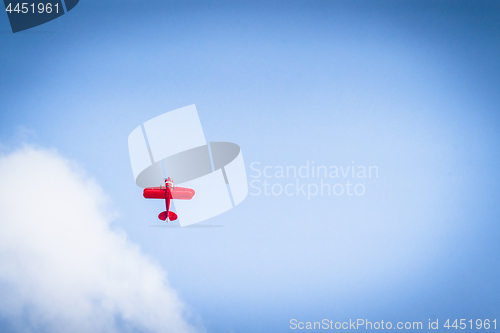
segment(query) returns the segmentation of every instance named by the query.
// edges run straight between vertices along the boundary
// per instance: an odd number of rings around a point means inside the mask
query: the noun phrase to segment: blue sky
[[[63,156],[74,161],[102,186],[118,216],[111,227],[125,231],[128,237],[167,271],[169,282],[189,308],[198,315],[209,332],[288,331],[290,318],[304,321],[357,319],[396,321],[495,318],[499,312],[498,296],[498,201],[500,50],[500,5],[494,1],[320,1],[254,2],[82,1],[72,11],[58,19],[25,32],[11,34],[6,14],[0,21],[2,51],[0,55],[0,140],[4,151],[12,151],[24,143],[57,150]],[[162,113],[195,103],[208,141],[229,141],[240,145],[251,181],[250,164],[299,167],[310,161],[326,166],[377,165],[380,177],[364,181],[366,193],[359,197],[338,196],[248,196],[242,205],[206,223],[225,226],[221,228],[179,229],[153,227],[162,204],[144,200],[140,189],[134,183],[127,150],[127,135],[138,125]],[[270,179],[274,183],[286,184],[288,180]]]

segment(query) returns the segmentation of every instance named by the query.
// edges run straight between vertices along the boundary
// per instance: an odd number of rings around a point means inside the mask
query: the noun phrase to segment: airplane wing
[[[172,192],[172,199],[180,199],[189,200],[194,196],[195,192],[193,189],[186,188],[180,187],[175,187]]]
[[[143,194],[144,198],[161,199],[165,199],[166,197],[166,188],[164,187],[153,187],[149,188],[145,188],[143,192]]]

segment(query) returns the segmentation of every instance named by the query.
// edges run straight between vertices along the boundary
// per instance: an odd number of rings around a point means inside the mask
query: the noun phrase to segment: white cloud
[[[16,331],[89,332],[110,332],[130,330],[161,332],[192,332],[196,329],[185,320],[185,309],[174,291],[167,283],[165,273],[162,268],[143,254],[138,247],[129,241],[124,234],[109,229],[111,214],[105,204],[106,197],[98,185],[84,176],[74,165],[53,151],[27,147],[0,158],[0,313]]]

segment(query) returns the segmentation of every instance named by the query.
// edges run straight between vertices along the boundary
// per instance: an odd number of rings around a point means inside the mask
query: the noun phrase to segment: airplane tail
[[[165,221],[167,217],[167,213],[168,212],[164,211],[162,212],[158,215],[158,218],[163,221]]]
[[[177,215],[174,212],[170,211],[168,213],[168,219],[171,221],[173,221],[177,219]],[[167,218],[167,213],[165,210],[158,215],[159,220],[165,221]]]
[[[170,211],[169,212],[168,217],[170,221],[173,221],[177,219],[177,215],[174,212]]]

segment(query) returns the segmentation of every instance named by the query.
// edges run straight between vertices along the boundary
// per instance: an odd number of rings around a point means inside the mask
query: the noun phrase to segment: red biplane
[[[145,188],[143,194],[144,198],[159,199],[164,199],[166,203],[166,211],[161,212],[158,216],[159,219],[168,223],[168,220],[173,221],[177,219],[177,216],[174,212],[170,211],[170,200],[175,199],[190,200],[194,196],[195,192],[193,189],[186,188],[173,186],[175,185],[169,176],[165,181],[165,186]]]

